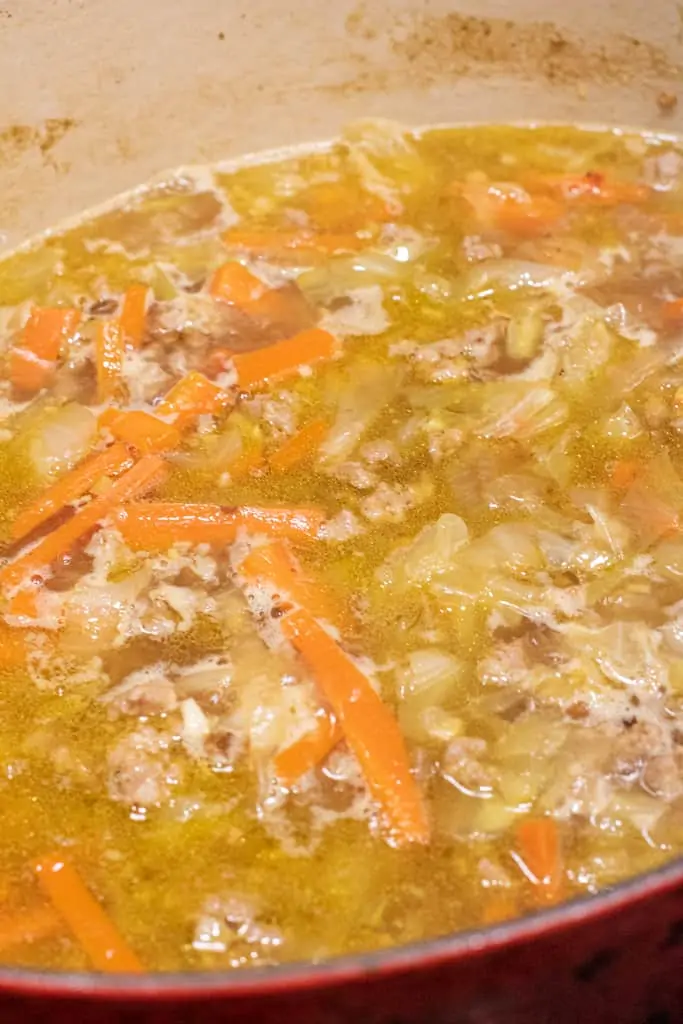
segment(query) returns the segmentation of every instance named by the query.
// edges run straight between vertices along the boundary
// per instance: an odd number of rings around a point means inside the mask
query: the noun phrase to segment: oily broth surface
[[[48,851],[65,848],[147,968],[160,970],[242,967],[392,946],[476,925],[538,907],[536,894],[514,861],[516,816],[500,797],[473,799],[438,774],[439,742],[427,740],[421,782],[429,796],[435,833],[428,848],[393,849],[366,820],[339,820],[311,830],[309,812],[294,803],[284,844],[256,811],[258,786],[247,759],[220,773],[185,757],[185,775],[167,805],[140,816],[107,798],[103,751],[132,729],[130,718],[112,716],[93,680],[40,688],[22,672],[5,671],[0,679],[0,788],[5,826],[0,837],[0,869],[7,917],[14,916],[37,900],[31,863]],[[171,301],[183,283],[200,284],[227,256],[221,234],[237,217],[276,232],[289,208],[305,210],[305,183],[343,182],[361,210],[364,200],[347,147],[340,146],[228,171],[206,168],[196,184],[187,176],[155,188],[0,262],[0,306],[85,304],[121,293],[132,280],[149,283],[158,302]],[[495,745],[510,724],[488,710],[477,666],[494,645],[482,610],[460,615],[457,597],[427,617],[420,592],[390,594],[375,575],[390,555],[446,511],[463,517],[473,539],[517,517],[453,487],[458,453],[435,463],[424,439],[381,478],[390,483],[430,479],[430,493],[397,523],[378,523],[345,542],[301,550],[301,560],[337,593],[345,607],[360,609],[348,638],[353,652],[370,656],[380,668],[383,696],[395,708],[401,703],[394,668],[436,628],[439,646],[465,663],[462,681],[442,706],[461,720],[462,735],[482,738]],[[473,231],[459,199],[444,194],[447,184],[483,172],[491,181],[520,182],[530,173],[599,171],[635,181],[648,157],[678,146],[656,138],[555,127],[532,129],[493,127],[429,130],[413,138],[404,154],[391,151],[374,162],[381,173],[390,167],[404,204],[394,245],[410,247],[414,232],[431,239],[423,271],[454,282],[468,270],[462,239]],[[409,274],[383,287],[389,326],[379,335],[346,338],[344,359],[272,390],[292,392],[304,410],[333,421],[336,397],[349,365],[386,359],[389,346],[407,339],[428,343],[486,323],[492,314],[489,296],[456,305],[419,288]],[[598,825],[572,818],[560,821],[568,896],[589,892],[660,864],[682,847],[677,822],[655,838],[636,826],[637,816],[617,808]],[[619,446],[596,427],[596,411],[615,368],[633,357],[635,343],[619,335],[610,361],[568,399],[573,437],[568,444],[571,488],[605,487],[605,464],[619,455]],[[320,504],[330,515],[359,505],[359,492],[344,480],[311,473],[309,466],[283,476],[268,471],[229,482],[221,491],[221,503],[232,505]],[[276,945],[234,940],[222,951],[192,946],[198,919],[210,899],[225,893],[251,901],[262,925],[279,929]],[[39,489],[14,438],[0,443],[0,527],[4,540],[16,511]],[[66,933],[4,951],[5,962],[66,969],[89,967],[79,947]],[[575,218],[571,235],[599,251],[618,249],[628,233],[613,208],[589,207]],[[158,496],[173,501],[217,501],[215,474],[177,464]],[[197,620],[187,632],[173,636],[173,663],[190,663],[233,642],[230,634]],[[680,434],[667,423],[628,448],[646,461],[665,446],[676,469],[683,469]],[[414,411],[401,391],[363,435],[364,444],[392,436]],[[168,651],[150,640],[112,653],[106,662],[112,679],[123,678],[140,658],[168,658]],[[513,437],[487,440],[486,454],[512,471],[527,464]],[[650,202],[658,215],[675,217],[683,208],[675,191],[661,191]],[[551,697],[538,699],[544,734],[563,718]],[[497,309],[513,313],[537,293],[523,290],[497,299]],[[547,502],[563,514],[571,502],[558,486]],[[422,387],[407,371],[401,388]],[[453,390],[454,409],[463,399],[464,384]],[[653,397],[646,394],[633,400],[638,411]],[[489,804],[491,820],[472,820]],[[420,770],[419,743],[410,745]],[[501,880],[483,862],[501,867]],[[661,385],[668,395],[677,382]]]

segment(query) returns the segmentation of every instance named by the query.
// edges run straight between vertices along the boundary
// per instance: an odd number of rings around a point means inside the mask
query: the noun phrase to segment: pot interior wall
[[[0,11],[0,248],[11,246],[32,233],[179,163],[211,161],[250,151],[329,137],[348,119],[379,115],[409,122],[550,119],[640,125],[659,130],[676,130],[683,122],[683,107],[663,112],[658,102],[663,93],[675,96],[680,83],[683,53],[680,5],[670,0],[642,4],[639,0],[580,0],[551,6],[538,0],[479,0],[477,4],[454,0],[339,0],[332,5],[306,0],[289,5],[273,0],[95,0],[7,0]]]

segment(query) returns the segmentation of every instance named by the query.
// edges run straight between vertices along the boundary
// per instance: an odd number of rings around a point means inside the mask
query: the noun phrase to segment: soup
[[[10,964],[117,971],[239,968],[381,948],[487,924],[600,890],[683,851],[683,155],[672,138],[561,127],[435,129],[413,134],[389,123],[356,123],[333,145],[227,166],[183,169],[7,256],[1,264],[0,566],[1,958]]]

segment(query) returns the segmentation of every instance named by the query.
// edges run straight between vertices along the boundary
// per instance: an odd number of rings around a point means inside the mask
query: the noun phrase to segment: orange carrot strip
[[[626,492],[620,504],[621,515],[636,533],[638,540],[648,546],[660,538],[679,531],[681,521],[678,511],[641,479],[637,477]]]
[[[539,887],[538,895],[545,899],[553,902],[561,898],[565,883],[558,827],[554,819],[547,817],[541,818],[530,818],[520,823],[517,830],[517,837],[520,854],[525,866],[533,877],[534,884]]]
[[[154,551],[165,550],[180,542],[192,543],[224,544],[233,542],[241,526],[251,532],[300,541],[304,539],[316,537],[324,519],[324,512],[314,508],[285,508],[231,507],[212,504],[187,504],[168,502],[133,502],[116,512],[115,525],[130,547],[136,550]]]
[[[563,216],[563,210],[560,204],[548,197],[540,196],[533,196],[527,201],[518,201],[513,198],[507,198],[500,202],[494,217],[497,226],[503,230],[515,234],[531,237],[548,231]]]
[[[13,347],[9,354],[9,376],[15,391],[23,395],[34,394],[39,391],[48,388],[53,384],[56,372],[56,363],[38,358],[31,353]]]
[[[295,231],[255,230],[229,229],[222,237],[228,246],[245,250],[255,253],[275,256],[294,251],[309,250],[327,255],[345,252],[354,252],[364,247],[366,242],[352,233],[315,233],[303,230]]]
[[[299,778],[322,762],[343,738],[343,732],[333,716],[321,709],[316,716],[316,726],[277,754],[274,760],[275,773],[280,783],[288,787],[295,784]]]
[[[101,427],[106,427],[116,439],[132,446],[144,453],[165,451],[177,447],[181,440],[179,431],[173,426],[142,410],[120,411],[108,409],[100,417],[98,422]]]
[[[130,949],[106,912],[93,896],[75,869],[58,855],[51,855],[41,859],[35,866],[39,884],[69,928],[96,970],[114,973],[141,973],[144,969],[136,954]]]
[[[63,345],[73,335],[81,320],[80,310],[73,308],[34,308],[23,330],[19,348],[32,352],[38,358],[55,362],[59,357]]]
[[[320,231],[333,232],[351,228],[355,230],[366,229],[370,222],[383,223],[395,220],[400,206],[394,203],[394,209],[378,196],[357,186],[339,182],[322,182],[312,186],[305,192],[297,196],[297,200],[309,215]]]
[[[533,175],[528,178],[530,187],[543,188],[567,202],[578,202],[601,205],[635,204],[645,202],[652,194],[650,187],[643,184],[610,178],[601,172],[591,171],[582,174]]]
[[[15,946],[31,943],[50,937],[62,929],[62,921],[51,906],[33,906],[24,909],[13,918],[0,919],[0,953]]]
[[[122,380],[123,362],[125,347],[123,331],[120,322],[115,320],[109,320],[98,323],[95,343],[98,401],[105,402],[114,396]]]
[[[211,294],[216,298],[228,303],[243,307],[262,297],[268,289],[264,283],[239,262],[229,261],[217,269],[212,278],[209,289]]]
[[[19,343],[10,350],[9,361],[9,375],[15,390],[24,393],[34,393],[52,384],[55,375],[57,362],[62,346],[72,336],[79,324],[81,315],[79,310],[71,308],[35,308],[24,328]]]
[[[345,654],[336,642],[316,621],[310,613],[300,610],[283,617],[281,621],[284,634],[291,641],[313,673],[324,696],[339,721],[349,745],[359,762],[371,792],[382,808],[393,838],[397,843],[412,842],[427,843],[429,838],[429,827],[424,803],[418,787],[411,773],[406,748],[395,717],[374,690],[365,676]]]
[[[272,469],[278,472],[286,472],[313,455],[325,437],[328,427],[324,420],[313,420],[307,424],[296,434],[287,440],[282,446],[269,456],[269,463]]]
[[[336,608],[325,587],[307,579],[285,544],[276,542],[253,548],[240,565],[239,570],[246,578],[265,580],[283,597],[287,597],[302,608],[315,610],[316,615],[334,622],[339,620],[339,609]]]
[[[302,366],[334,357],[337,347],[337,341],[329,332],[318,328],[315,328],[298,333],[292,337],[276,343],[266,348],[236,355],[233,360],[237,374],[239,386],[245,389],[267,383],[270,379],[294,373]]]
[[[251,533],[262,533],[275,538],[300,542],[304,539],[317,539],[326,517],[323,510],[314,506],[264,508],[256,506],[239,506],[236,511],[240,524]]]
[[[98,480],[105,476],[117,476],[134,465],[134,458],[124,444],[116,444],[87,458],[53,484],[16,518],[12,526],[11,533],[14,540],[21,539],[68,505],[83,497]]]
[[[6,614],[15,618],[36,619],[38,616],[38,593],[36,587],[33,587],[17,591],[9,598]]]
[[[137,284],[129,287],[125,294],[119,321],[124,341],[136,348],[140,347],[144,336],[146,321],[149,290],[147,286]]]
[[[534,236],[548,231],[564,214],[563,205],[548,196],[529,195],[524,189],[484,182],[469,181],[452,183],[447,189],[448,194],[462,196],[472,208],[478,220],[486,227],[492,227],[519,235]]]
[[[45,536],[31,549],[0,569],[0,588],[13,588],[20,585],[30,575],[43,575],[52,563],[67,552],[84,534],[90,531],[118,505],[134,498],[150,489],[163,477],[166,468],[161,456],[147,455],[115,481],[108,490],[75,513],[73,517]]]
[[[197,417],[204,414],[215,414],[227,407],[232,397],[225,391],[207,379],[203,374],[193,371],[175,384],[155,409],[155,414],[161,417],[175,416],[174,425],[180,429],[184,429]]]
[[[615,489],[620,490],[624,490],[631,486],[640,474],[642,470],[642,465],[638,460],[632,459],[618,459],[613,464],[610,476],[610,482]]]
[[[662,303],[662,318],[665,324],[670,325],[680,325],[683,321],[683,297]]]
[[[239,479],[254,471],[261,469],[265,466],[265,462],[262,443],[251,445],[239,455],[236,459],[224,466],[224,471],[230,474],[231,480]]]

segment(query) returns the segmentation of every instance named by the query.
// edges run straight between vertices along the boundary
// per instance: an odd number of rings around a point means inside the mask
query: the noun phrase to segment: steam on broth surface
[[[415,134],[389,123],[362,122],[329,147],[241,165],[185,170],[6,257],[0,264],[0,614],[2,961],[57,969],[150,970],[242,968],[386,947],[486,924],[610,886],[683,852],[683,155],[676,139],[566,127],[434,129]]]

